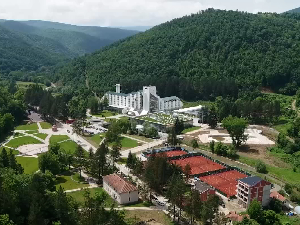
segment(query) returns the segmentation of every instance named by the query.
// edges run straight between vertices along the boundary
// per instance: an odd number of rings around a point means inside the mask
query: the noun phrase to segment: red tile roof
[[[235,212],[231,211],[226,217],[230,219],[232,221],[238,222],[242,222],[244,218],[245,217],[246,217],[250,218],[248,214],[242,215],[240,215]]]
[[[287,199],[285,197],[280,194],[276,191],[272,192],[271,191],[270,198],[274,198],[280,200],[282,202],[283,202]]]
[[[131,183],[124,178],[116,174],[111,174],[103,177],[103,182],[105,182],[114,189],[117,193],[122,194],[120,193],[125,193],[130,192],[137,191],[137,188]]]

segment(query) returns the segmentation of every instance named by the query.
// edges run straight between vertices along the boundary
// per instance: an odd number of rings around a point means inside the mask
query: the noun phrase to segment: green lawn
[[[184,129],[182,132],[182,134],[185,134],[189,132],[201,129],[201,127],[189,127],[191,128]]]
[[[49,123],[47,122],[40,122],[40,124],[43,130],[44,129],[51,129],[52,127],[53,126]]]
[[[136,139],[147,142],[152,142],[153,140],[153,139],[142,136],[136,135],[126,135]]]
[[[25,136],[21,137],[13,139],[6,144],[8,147],[17,148],[20,146],[31,144],[42,144],[42,142],[32,137],[28,136]]]
[[[113,116],[118,115],[118,113],[109,111],[107,110],[103,110],[100,114],[96,114],[92,116],[99,117],[109,117]]]
[[[91,196],[95,196],[97,192],[99,194],[104,193],[107,197],[107,198],[105,202],[106,207],[110,207],[114,202],[112,198],[102,189],[104,188],[93,188],[91,189],[87,189],[90,191],[91,195]],[[72,196],[81,206],[84,202],[84,196],[85,190],[80,190],[82,191],[70,192],[72,193],[67,193],[67,195]]]
[[[27,131],[24,133],[30,134],[34,134],[38,133],[38,130],[29,130],[31,131]]]
[[[121,137],[121,139],[122,149],[126,149],[133,148],[138,146],[138,142],[129,138],[125,137]]]
[[[69,140],[64,142],[63,142],[59,144],[61,148],[68,152],[75,153],[76,147],[77,149],[78,144],[73,141]]]
[[[56,188],[60,188],[58,187],[60,186],[65,189],[63,190],[68,190],[87,187],[90,185],[86,184],[79,183],[77,182],[72,180],[71,177],[73,174],[69,172],[67,172],[63,175],[57,176],[56,179]]]
[[[33,135],[35,136],[44,140],[45,140],[48,135],[49,134],[42,133],[38,133]]]
[[[95,147],[98,147],[100,143],[105,136],[105,133],[99,133],[101,134],[97,134],[90,137],[87,137],[85,138],[92,142]]]
[[[32,124],[21,125],[16,127],[15,130],[38,130],[38,127],[36,123],[32,123]]]
[[[52,135],[50,139],[50,143],[55,143],[70,139],[67,135]]]
[[[12,150],[14,155],[18,155],[19,153],[20,152],[16,150]],[[5,148],[8,154],[9,154],[11,149],[7,148]],[[2,151],[4,147],[0,147],[0,155]]]
[[[36,172],[37,170],[38,172],[38,158],[30,157],[16,157],[17,162],[21,164],[24,169],[24,173],[28,174],[32,174]]]

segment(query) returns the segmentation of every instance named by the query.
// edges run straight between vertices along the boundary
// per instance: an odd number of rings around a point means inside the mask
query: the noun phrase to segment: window
[[[129,198],[129,203],[130,201],[130,196]]]

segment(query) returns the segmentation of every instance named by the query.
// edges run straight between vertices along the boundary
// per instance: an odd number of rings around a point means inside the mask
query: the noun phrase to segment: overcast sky
[[[81,25],[110,26],[151,26],[159,24],[175,18],[197,12],[200,10],[209,8],[228,9],[246,11],[254,13],[259,12],[276,12],[280,13],[295,8],[300,7],[300,0],[0,0],[0,18],[4,19],[21,20],[43,20],[60,22]]]

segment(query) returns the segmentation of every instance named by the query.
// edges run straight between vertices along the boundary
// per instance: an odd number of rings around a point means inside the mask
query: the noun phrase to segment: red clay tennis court
[[[247,177],[248,176],[235,170],[230,170],[232,171],[228,171],[217,174],[200,177],[200,181],[201,180],[214,187],[222,192],[227,195],[227,197],[233,196],[236,195],[236,190],[237,180],[240,179]]]
[[[191,169],[191,175],[201,174],[207,172],[219,170],[225,168],[225,167],[206,158],[201,156],[191,156],[193,157],[188,157],[183,159],[171,160],[172,163],[177,165],[181,167],[182,169],[188,164],[190,165]]]

